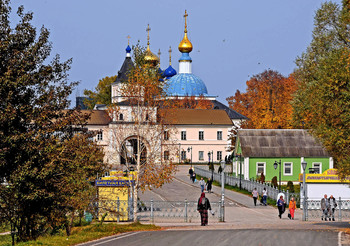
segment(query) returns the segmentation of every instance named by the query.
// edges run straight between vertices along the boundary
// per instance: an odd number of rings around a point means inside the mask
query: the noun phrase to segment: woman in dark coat
[[[212,182],[211,178],[209,178],[206,183],[207,187],[208,194],[209,193],[211,193],[212,187]]]
[[[279,200],[277,201],[277,205],[279,213],[279,215],[278,215],[281,220],[282,213],[283,214],[285,211],[286,202],[284,200],[282,195],[281,195]]]
[[[204,226],[208,224],[208,209],[211,210],[211,208],[209,200],[205,197],[205,193],[203,192],[202,191],[201,196],[198,201],[197,208],[201,216],[201,226]]]

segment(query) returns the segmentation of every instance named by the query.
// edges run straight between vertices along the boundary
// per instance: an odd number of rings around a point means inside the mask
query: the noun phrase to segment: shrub
[[[277,182],[277,176],[274,176],[271,181],[272,184],[275,189],[278,185]]]
[[[292,181],[288,181],[287,184],[287,191],[288,189],[290,193],[294,193],[295,192],[294,187],[294,185]]]

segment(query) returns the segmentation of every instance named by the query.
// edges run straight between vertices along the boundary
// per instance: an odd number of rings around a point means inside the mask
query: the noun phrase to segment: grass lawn
[[[72,235],[68,238],[63,231],[57,235],[40,237],[35,241],[31,241],[15,244],[20,246],[24,245],[28,246],[31,245],[63,246],[74,245],[79,243],[86,242],[96,239],[121,233],[125,232],[136,231],[143,231],[160,230],[160,227],[153,225],[144,225],[139,223],[125,224],[109,223],[105,223],[102,225],[96,224],[92,224],[87,226],[77,227],[72,228]],[[11,235],[5,235],[0,237],[0,246],[5,246],[11,245]]]

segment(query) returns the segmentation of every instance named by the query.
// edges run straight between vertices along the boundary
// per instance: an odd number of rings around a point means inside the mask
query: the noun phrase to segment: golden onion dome
[[[178,47],[179,51],[183,53],[187,53],[191,52],[193,48],[192,44],[189,40],[187,36],[187,32],[185,32],[184,37],[180,43]]]
[[[147,37],[147,46],[146,53],[144,58],[146,63],[152,65],[152,66],[156,66],[159,62],[159,58],[153,53],[151,52],[150,48],[149,44],[150,46],[149,39],[149,31],[151,30],[149,26],[149,23],[148,26],[146,30],[148,34]]]
[[[185,25],[184,36],[178,47],[179,51],[183,53],[187,53],[191,52],[193,48],[192,44],[189,40],[187,36],[187,17],[188,15],[186,9],[185,11],[185,16],[184,14],[185,20]]]
[[[144,58],[146,63],[151,64],[149,65],[156,66],[159,62],[159,58],[153,53],[151,51],[149,47],[150,46],[147,46],[146,53]]]

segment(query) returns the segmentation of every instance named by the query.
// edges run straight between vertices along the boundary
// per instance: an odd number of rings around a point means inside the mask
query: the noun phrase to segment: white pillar
[[[249,178],[249,157],[245,157],[247,158],[244,158],[244,179],[248,180]]]
[[[330,157],[329,160],[329,169],[335,168],[334,167],[334,162],[332,157]]]

